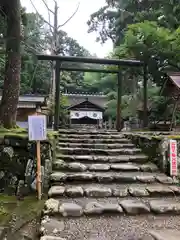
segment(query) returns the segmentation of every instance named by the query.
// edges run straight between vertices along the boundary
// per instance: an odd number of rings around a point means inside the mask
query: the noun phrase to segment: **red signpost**
[[[170,140],[170,175],[173,176],[177,176],[178,174],[177,158],[177,141],[175,140]]]

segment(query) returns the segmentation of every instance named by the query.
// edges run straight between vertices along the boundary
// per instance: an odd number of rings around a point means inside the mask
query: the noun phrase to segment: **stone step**
[[[131,143],[127,143],[119,144],[118,143],[112,144],[100,143],[102,144],[94,143],[74,143],[60,142],[58,145],[58,147],[63,148],[80,148],[97,149],[113,149],[130,148],[135,148],[135,145]]]
[[[96,144],[122,144],[131,143],[131,141],[130,140],[126,138],[114,139],[100,139],[96,138],[92,139],[84,138],[85,137],[81,138],[63,138],[59,137],[58,139],[59,143],[79,143]]]
[[[59,134],[59,135],[64,134],[76,134],[83,135],[85,133],[93,135],[111,135],[109,134],[118,135],[124,135],[121,133],[116,131],[104,130],[90,129],[86,129],[80,128],[82,129],[60,129],[58,130]]]
[[[41,237],[40,240],[65,240],[67,239],[63,238],[51,235],[45,235]],[[42,230],[46,231],[48,230],[44,229]],[[56,231],[56,228],[54,228],[55,230],[53,231]],[[41,231],[40,230],[40,232],[41,232]]]
[[[52,186],[49,191],[48,194],[49,197],[69,197],[73,198],[84,197],[104,198],[111,197],[123,197],[121,198],[128,197],[154,197],[179,196],[180,194],[180,187],[179,187],[172,185],[165,185],[157,183],[155,184],[145,184],[140,184],[87,184],[81,184],[67,185],[67,184],[59,186]]]
[[[122,140],[120,139],[125,139],[123,135],[121,134],[115,134],[117,135],[111,134],[106,134],[108,135],[100,134],[90,134],[84,133],[86,134],[82,133],[84,134],[59,134],[59,138],[63,138],[68,139],[66,138],[73,139],[104,139],[102,140],[107,139],[117,139]]]
[[[98,215],[111,214],[109,215],[116,214],[120,215],[125,214],[129,215],[152,214],[163,214],[180,215],[180,198],[170,197],[172,198],[167,198],[162,200],[158,198],[151,199],[145,198],[138,199],[138,198],[134,199],[108,198],[94,198],[88,199],[90,198],[64,199],[59,200],[57,199],[51,198],[46,201],[45,204],[44,214],[55,215],[59,214],[60,216],[67,217],[80,217],[84,215],[89,216]]]
[[[144,163],[148,161],[148,157],[146,155],[142,154],[127,155],[111,156],[107,156],[89,155],[76,155],[70,154],[72,155],[57,154],[56,157],[56,159],[64,160],[65,161],[78,162],[93,163],[91,162],[100,163],[124,163],[131,162],[136,163]]]
[[[107,173],[105,172],[87,172],[83,173],[79,172],[78,173],[66,172],[62,172],[56,171],[58,172],[53,172],[50,176],[50,180],[53,182],[59,183],[59,182],[63,183],[76,181],[77,182],[91,182],[108,183],[112,182],[125,183],[154,183],[158,182],[164,184],[169,184],[176,183],[172,178],[168,177],[164,174],[159,173],[141,172],[116,172],[112,171]]]
[[[180,240],[180,231],[178,231],[174,229],[160,229],[162,230],[150,231],[150,235],[152,236],[154,240]]]
[[[56,160],[53,164],[53,169],[56,170],[61,170],[66,171],[64,170],[75,172],[95,171],[112,171],[110,170],[117,171],[135,171],[152,172],[156,172],[158,171],[158,167],[154,164],[152,163],[142,164],[138,164],[130,162],[126,163],[89,163],[71,162],[67,162],[63,160]]]
[[[125,155],[132,155],[136,154],[141,153],[141,149],[137,148],[133,148],[129,149],[128,148],[118,149],[98,149],[80,148],[66,148],[58,147],[56,151],[62,154],[73,155],[71,154],[82,155],[104,155],[108,156]]]

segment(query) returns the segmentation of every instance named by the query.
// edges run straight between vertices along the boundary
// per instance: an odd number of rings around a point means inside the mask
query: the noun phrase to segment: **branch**
[[[54,11],[51,10],[45,0],[42,0],[42,1],[46,7],[49,13],[50,12],[53,14],[55,14]]]
[[[62,27],[68,23],[75,15],[79,9],[80,3],[78,3],[78,5],[76,9],[72,15],[62,24],[58,26],[58,29]]]
[[[54,25],[53,27],[49,22],[45,20],[37,10],[33,2],[33,0],[30,0],[31,3],[36,12],[44,21],[46,23],[49,25],[51,31],[51,27],[52,28],[54,29]]]
[[[51,12],[54,16],[55,12],[52,11],[48,6],[48,5],[45,0],[42,0],[42,1],[46,7],[48,11],[49,25],[51,21],[51,17],[50,14]],[[53,35],[53,32],[50,26],[50,30]]]

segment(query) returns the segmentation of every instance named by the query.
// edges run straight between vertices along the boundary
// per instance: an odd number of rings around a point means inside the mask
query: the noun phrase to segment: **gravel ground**
[[[143,216],[113,216],[109,217],[107,216],[94,218],[86,217],[82,217],[79,219],[65,219],[65,229],[58,236],[63,237],[69,240],[138,240],[148,236],[148,231],[155,230],[169,229],[180,230],[180,216],[158,216],[147,215]]]

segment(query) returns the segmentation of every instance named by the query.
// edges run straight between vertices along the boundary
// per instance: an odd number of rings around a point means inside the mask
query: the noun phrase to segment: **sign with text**
[[[39,141],[46,140],[47,136],[46,121],[46,116],[44,115],[36,115],[34,116],[28,116],[28,126],[29,140],[32,141]]]
[[[178,166],[177,159],[177,141],[175,140],[170,140],[170,175],[173,176],[177,176],[178,172],[178,168],[177,164]]]

